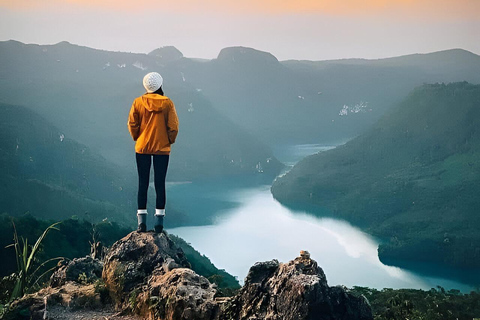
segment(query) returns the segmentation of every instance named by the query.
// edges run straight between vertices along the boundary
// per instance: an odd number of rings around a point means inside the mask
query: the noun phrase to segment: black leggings
[[[160,155],[142,154],[136,153],[136,160],[139,179],[138,196],[138,209],[147,209],[147,193],[149,185],[149,181],[152,155],[153,156],[154,174],[154,182],[156,194],[156,209],[165,209],[166,198],[165,181],[169,159],[169,155]]]

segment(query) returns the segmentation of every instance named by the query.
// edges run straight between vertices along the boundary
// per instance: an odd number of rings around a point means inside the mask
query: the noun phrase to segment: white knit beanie
[[[162,85],[163,83],[163,79],[161,75],[159,73],[155,72],[151,72],[151,73],[146,74],[144,78],[143,79],[143,84],[147,92],[150,93],[157,91]]]

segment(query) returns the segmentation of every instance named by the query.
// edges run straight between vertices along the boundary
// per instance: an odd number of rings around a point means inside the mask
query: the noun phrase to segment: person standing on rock
[[[154,182],[156,194],[156,206],[154,218],[154,230],[158,233],[162,232],[165,213],[166,196],[165,181],[168,165],[171,146],[175,141],[178,133],[179,123],[175,107],[173,103],[169,98],[165,96],[162,88],[163,80],[162,76],[156,72],[150,72],[143,79],[143,84],[147,92],[134,100],[128,118],[128,129],[134,141],[136,141],[135,147],[137,168],[139,180],[138,193],[138,209],[137,213],[138,223],[138,232],[146,232],[147,202],[147,193],[149,185],[150,170],[153,157],[154,177]]]

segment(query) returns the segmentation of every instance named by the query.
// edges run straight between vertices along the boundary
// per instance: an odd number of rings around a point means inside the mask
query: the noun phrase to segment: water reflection
[[[467,292],[474,288],[457,282],[442,279],[420,276],[400,268],[383,265],[379,260],[377,252],[378,241],[374,238],[345,222],[329,218],[317,218],[301,212],[293,212],[273,199],[268,185],[240,190],[224,195],[224,199],[233,202],[241,202],[239,206],[230,209],[219,217],[213,225],[175,228],[167,231],[183,238],[203,254],[210,258],[215,265],[238,277],[241,282],[254,262],[275,259],[285,262],[297,257],[300,250],[308,250],[325,272],[330,285],[342,284],[351,287],[355,285],[372,287],[380,289],[385,287],[396,288],[415,288],[428,289],[440,285],[448,289],[455,288]]]

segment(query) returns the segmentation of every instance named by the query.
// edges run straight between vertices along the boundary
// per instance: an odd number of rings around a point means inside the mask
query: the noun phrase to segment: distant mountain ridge
[[[472,83],[480,83],[480,56],[464,50],[450,50],[426,54],[417,54],[392,58],[373,60],[354,59],[322,61],[279,61],[270,53],[242,47],[224,48],[216,59],[197,64],[184,60],[177,63],[176,68],[180,69],[194,86],[200,88],[216,109],[271,146],[278,146],[284,143],[294,144],[315,143],[333,143],[350,139],[364,131],[413,89],[424,83],[468,81]],[[345,107],[359,112],[341,113]]]
[[[225,127],[235,126],[251,135],[250,139],[261,141],[259,148],[277,147],[283,144],[324,143],[331,144],[345,141],[363,132],[414,88],[424,83],[467,81],[476,84],[480,83],[480,56],[460,49],[374,60],[354,59],[319,61],[279,61],[270,53],[244,47],[222,48],[217,58],[211,60],[187,58],[175,47],[162,47],[147,54],[103,51],[66,43],[44,46],[7,41],[0,43],[0,82],[3,102],[19,105],[33,105],[40,102],[42,107],[40,111],[52,117],[53,122],[83,143],[90,143],[112,161],[131,161],[122,144],[128,143],[123,126],[117,125],[106,130],[101,137],[94,136],[93,131],[86,128],[98,122],[98,118],[110,118],[112,124],[123,122],[124,114],[118,111],[143,90],[138,81],[146,72],[154,70],[161,72],[165,79],[165,91],[192,120],[193,137],[200,136],[195,111],[202,110],[218,113],[206,124],[231,121]],[[44,92],[50,92],[57,97],[56,105],[70,105],[75,109],[84,109],[89,106],[88,113],[72,110],[50,112],[52,103]],[[248,168],[265,159],[265,155],[259,155],[250,160]],[[27,96],[21,93],[28,86],[31,79],[36,85]],[[198,166],[183,155],[180,160],[190,168]],[[75,101],[64,99],[63,92],[73,96]],[[25,76],[32,70],[36,72],[29,81]],[[241,157],[233,158],[234,163],[239,163]],[[109,141],[123,141],[118,146]],[[172,168],[172,174],[181,170]],[[345,113],[343,109],[356,111]],[[71,123],[69,117],[78,120]],[[184,152],[193,152],[185,147]],[[225,142],[216,144],[225,146]]]
[[[480,200],[477,195],[480,188],[480,105],[480,85],[463,83],[425,85],[416,89],[401,103],[393,109],[362,135],[335,149],[305,158],[288,173],[274,182],[272,189],[274,197],[284,203],[294,207],[309,207],[314,213],[318,208],[329,209],[332,215],[351,221],[386,240],[378,249],[381,260],[398,264],[407,261],[424,261],[464,267],[480,267],[480,238],[478,233]]]
[[[3,102],[16,105],[35,106],[35,111],[47,118],[68,136],[84,143],[103,155],[107,159],[121,166],[129,168],[134,167],[134,143],[128,133],[126,124],[128,113],[134,98],[144,93],[142,83],[143,75],[152,70],[161,72],[165,79],[164,91],[175,103],[180,119],[180,129],[179,138],[174,146],[169,171],[169,180],[190,180],[201,177],[217,175],[255,174],[259,162],[267,175],[274,176],[282,166],[275,158],[269,148],[253,135],[243,130],[212,107],[210,101],[186,79],[183,71],[173,67],[176,63],[191,62],[173,47],[160,48],[148,54],[140,54],[104,51],[73,45],[66,42],[48,46],[28,45],[14,41],[0,42],[0,91]]]

